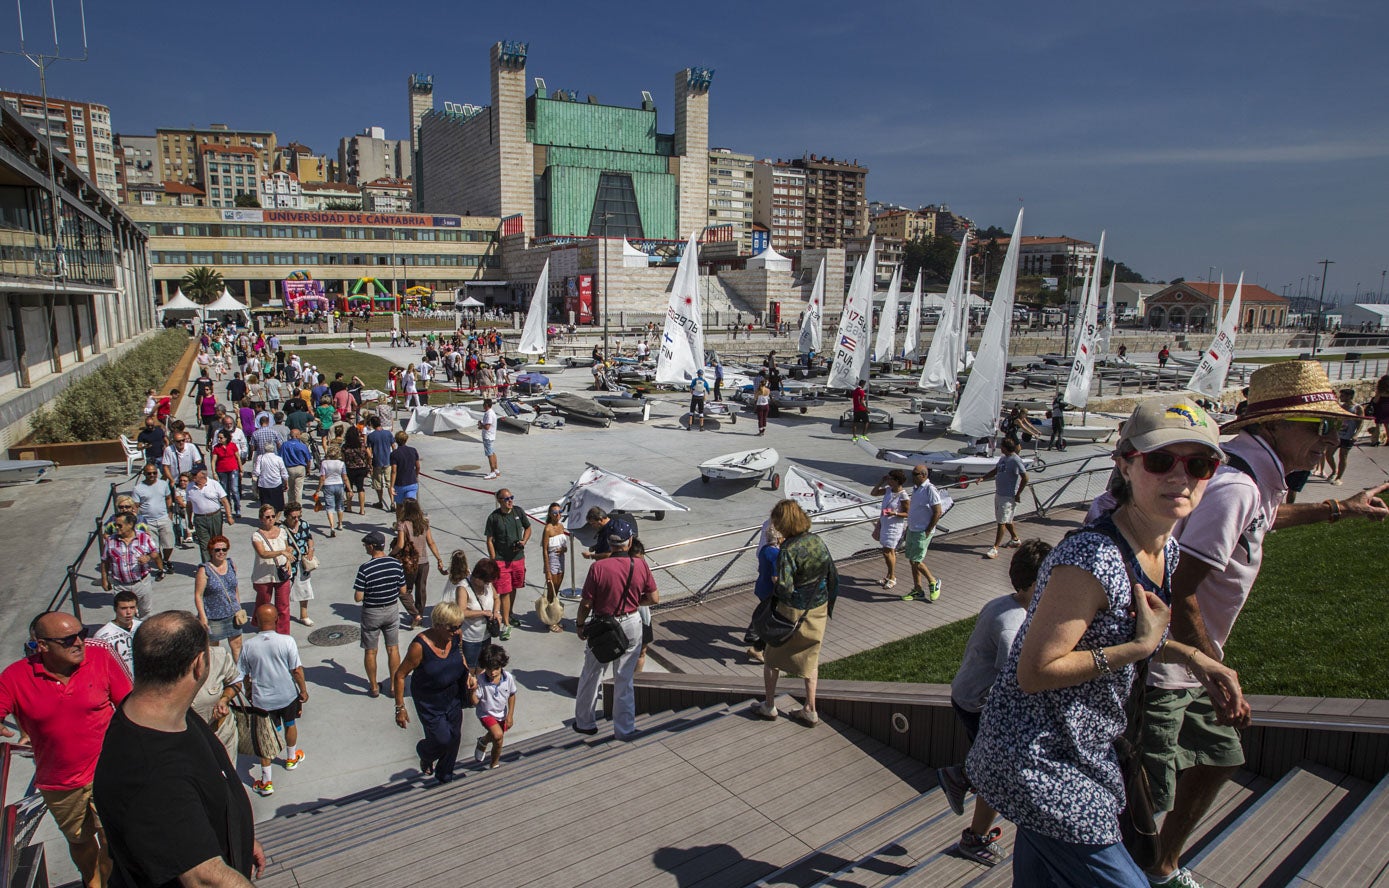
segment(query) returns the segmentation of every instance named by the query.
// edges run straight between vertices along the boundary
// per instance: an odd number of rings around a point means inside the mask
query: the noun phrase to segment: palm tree
[[[180,282],[181,289],[188,298],[197,303],[204,305],[212,303],[219,298],[225,287],[222,275],[214,269],[206,266],[202,266],[189,269]]]

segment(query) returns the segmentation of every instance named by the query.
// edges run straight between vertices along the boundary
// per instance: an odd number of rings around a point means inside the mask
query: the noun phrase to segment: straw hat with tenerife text
[[[1251,374],[1246,409],[1240,417],[1222,427],[1222,433],[1230,434],[1252,424],[1268,421],[1299,417],[1342,419],[1352,419],[1356,416],[1341,407],[1324,368],[1319,362],[1298,360],[1270,364]]]

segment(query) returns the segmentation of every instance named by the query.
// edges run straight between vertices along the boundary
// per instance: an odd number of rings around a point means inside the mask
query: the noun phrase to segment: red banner
[[[595,318],[593,310],[593,275],[579,275],[578,280],[578,290],[577,323],[584,324],[590,324],[594,322]]]

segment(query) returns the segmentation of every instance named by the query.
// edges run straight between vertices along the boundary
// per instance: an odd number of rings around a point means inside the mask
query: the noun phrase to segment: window
[[[247,264],[254,265],[265,265],[269,264],[269,256],[265,253],[246,253]]]
[[[295,258],[294,254],[286,253],[275,253],[271,254],[272,260],[272,264],[279,265],[292,265],[296,264]]]
[[[643,238],[644,234],[640,212],[636,199],[631,176],[623,173],[603,172],[600,176],[588,234],[592,236]]]
[[[222,265],[238,265],[245,264],[243,254],[239,253],[219,253]]]
[[[289,238],[293,237],[293,231],[291,228],[283,226],[272,226],[270,229],[270,237],[275,238]]]

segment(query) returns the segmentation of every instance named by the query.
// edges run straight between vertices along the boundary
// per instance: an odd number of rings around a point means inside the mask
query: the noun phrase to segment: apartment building
[[[118,160],[114,142],[109,110],[106,106],[88,102],[48,97],[46,115],[42,96],[0,90],[0,100],[9,106],[42,136],[52,136],[54,152],[65,156],[105,194],[113,200],[119,201],[120,190],[116,169]]]
[[[937,217],[935,213],[911,210],[891,209],[872,217],[870,224],[870,232],[879,236],[905,242],[933,238],[936,234],[936,223]]]
[[[754,159],[752,155],[741,154],[726,148],[713,148],[709,151],[708,202],[708,227],[729,228],[729,237],[721,243],[732,243],[732,255],[747,256],[752,254],[752,235],[754,219]]]
[[[382,213],[411,213],[413,201],[413,186],[409,179],[383,177],[364,183],[360,187],[364,211]]]
[[[122,204],[133,201],[129,189],[133,186],[155,185],[159,183],[157,165],[157,141],[155,137],[124,134],[115,134],[114,143],[117,160],[115,168],[117,183],[118,201]]]
[[[210,146],[243,149],[232,153],[238,155],[236,163],[240,165],[252,165],[254,169],[242,170],[242,190],[254,193],[256,179],[273,171],[277,151],[276,133],[269,131],[248,131],[232,130],[224,124],[212,124],[206,129],[157,129],[157,179],[162,182],[176,182],[197,187],[207,193],[210,201],[212,184],[207,181],[203,147]],[[221,159],[218,163],[219,182],[216,187],[225,194],[226,185],[222,180]],[[236,174],[232,173],[234,190]]]
[[[868,218],[866,192],[866,179],[869,169],[852,162],[808,154],[789,162],[791,167],[803,170],[806,175],[805,206],[805,247],[814,249],[844,247],[849,239],[868,235]]]
[[[362,133],[342,139],[339,146],[338,157],[341,180],[349,184],[357,185],[383,178],[400,179],[410,178],[412,166],[411,148],[408,140],[386,139],[384,127],[368,126]]]
[[[805,247],[805,201],[806,175],[804,170],[794,168],[782,161],[760,160],[754,166],[754,222],[768,229],[771,247],[781,253],[799,252]]]

